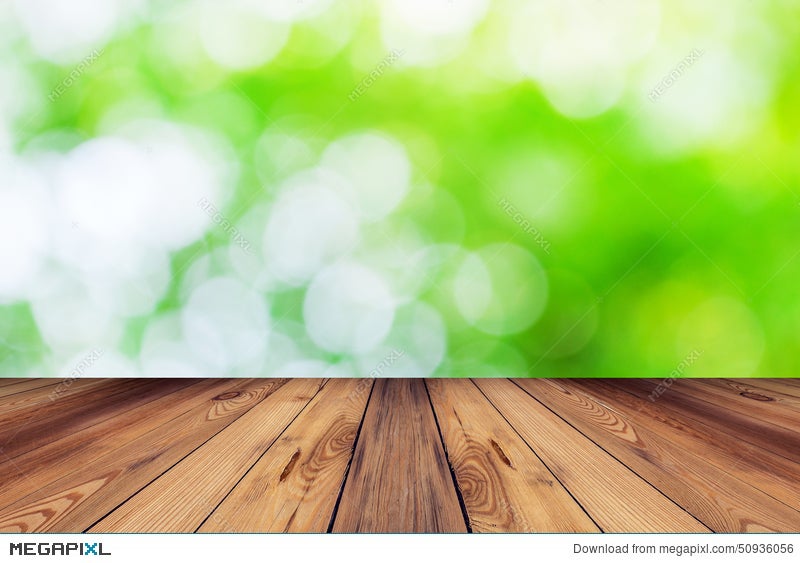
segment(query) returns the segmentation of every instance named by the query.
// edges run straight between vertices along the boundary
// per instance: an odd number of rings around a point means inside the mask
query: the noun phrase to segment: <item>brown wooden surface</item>
[[[32,379],[18,378],[0,378],[0,388],[20,382],[25,381],[39,381],[39,379],[31,378]]]
[[[800,410],[800,400],[787,393],[792,391],[792,387],[787,382],[781,385],[779,380],[744,380],[728,379],[724,380],[708,379],[697,379],[696,383],[702,385],[710,385],[733,392],[753,400],[757,400],[765,402],[778,402],[781,406],[796,411]]]
[[[582,532],[599,531],[598,527],[500,413],[486,408],[486,398],[475,385],[465,385],[461,380],[432,380],[427,383],[448,456],[455,473],[473,531],[491,531],[502,530],[518,532],[542,531],[549,532]]]
[[[352,454],[357,432],[364,413],[372,385],[372,380],[330,380],[308,407],[292,424],[284,434],[252,468],[200,528],[204,532],[327,532]]]
[[[0,388],[0,396],[5,397],[2,414],[4,418],[16,411],[21,411],[30,410],[47,405],[57,400],[68,396],[85,393],[87,390],[106,385],[103,379],[78,379],[72,380],[57,381],[49,385],[31,386],[27,388],[23,385],[13,386],[7,389],[24,389],[24,391],[18,391],[13,394],[2,395],[3,388]],[[44,380],[34,380],[31,384],[37,383]]]
[[[174,466],[89,530],[95,532],[193,532],[198,528],[213,507],[217,506],[245,472],[256,462],[315,395],[320,387],[320,380],[298,379],[289,382],[256,405]]]
[[[750,414],[749,407],[733,403],[729,400],[721,400],[719,395],[705,394],[696,390],[689,380],[678,380],[663,394],[654,401],[678,412],[681,416],[707,425],[724,434],[733,435],[745,442],[767,449],[800,465],[800,434],[797,429],[797,421],[790,421],[790,427],[785,427],[761,418]],[[615,383],[624,386],[626,391],[636,394],[641,400],[648,400],[652,391],[657,388],[658,382],[647,380],[627,380]]]
[[[77,394],[68,394],[46,404],[34,405],[21,411],[0,412],[0,434],[3,438],[2,453],[10,459],[52,441],[58,436],[78,431],[93,425],[122,412],[148,402],[156,395],[162,392],[164,386],[179,387],[187,383],[178,379],[159,382],[145,379],[133,380],[109,380],[101,387]]]
[[[610,385],[604,380],[574,382],[581,391],[593,397],[595,401],[603,401],[606,407],[622,413],[634,424],[646,428],[663,437],[671,444],[679,444],[684,450],[758,489],[796,510],[800,510],[800,490],[796,464],[767,450],[742,441],[734,435],[720,433],[699,422],[688,423],[661,407],[660,402],[642,401],[618,387]]]
[[[775,400],[791,404],[796,410],[800,411],[800,398],[797,396],[800,391],[800,379],[733,379],[731,380],[719,380],[718,383],[745,391],[749,388],[755,390],[755,392],[764,394],[771,395]]]
[[[86,459],[97,458],[123,447],[132,435],[128,429],[135,426],[136,434],[144,434],[157,428],[194,407],[207,397],[212,397],[229,390],[231,386],[228,380],[201,380],[174,392],[169,386],[164,386],[160,397],[154,396],[152,401],[124,412],[80,431],[59,435],[58,439],[11,459],[0,455],[0,473],[5,477],[0,484],[0,499],[20,498],[37,491],[43,486],[71,472],[82,468]],[[5,508],[5,502],[0,500],[0,508]],[[21,433],[27,434],[26,428],[22,428]]]
[[[571,381],[524,380],[517,383],[538,401],[566,417],[572,425],[631,469],[687,510],[712,530],[737,532],[794,531],[800,528],[800,513],[713,464],[701,453],[690,452],[681,441],[675,442],[635,422],[629,414],[610,408],[596,396],[583,392],[580,383]]]
[[[4,397],[13,394],[19,393],[44,387],[48,387],[52,386],[54,389],[62,380],[46,379],[12,379],[10,380],[0,380],[0,397]]]
[[[569,423],[529,396],[515,384],[506,380],[478,380],[477,384],[563,483],[604,532],[673,532],[682,531],[701,532],[709,530],[668,497],[596,443],[579,432]]]
[[[800,531],[800,382],[795,380],[677,380],[655,401],[649,396],[659,380],[265,380],[91,379],[77,380],[0,380],[0,532],[59,531],[301,532],[400,531],[449,532],[536,531],[677,532]]]
[[[377,380],[366,413],[364,423],[333,527],[333,532],[465,532],[466,527],[423,380],[416,379]]]
[[[205,398],[197,407],[144,434],[139,434],[135,426],[128,427],[126,435],[121,437],[124,446],[98,458],[90,456],[71,473],[43,487],[0,511],[0,531],[49,531],[53,532],[85,530],[102,517],[243,414],[285,384],[286,380],[242,380],[234,382],[229,391],[217,396]]]

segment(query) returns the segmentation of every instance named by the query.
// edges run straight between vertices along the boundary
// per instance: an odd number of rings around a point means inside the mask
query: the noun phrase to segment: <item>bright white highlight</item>
[[[462,263],[453,282],[456,306],[461,314],[468,322],[484,332],[495,335],[518,333],[532,326],[540,317],[547,301],[548,287],[546,275],[534,256],[523,248],[512,244],[497,243],[485,246],[467,257]]]
[[[199,30],[202,43],[209,56],[219,65],[232,70],[244,70],[260,67],[272,60],[282,49],[288,40],[290,28],[281,24],[277,24],[266,19],[253,2],[238,0],[229,2],[202,1]]]
[[[357,240],[358,224],[356,213],[351,204],[333,188],[341,181],[330,174],[320,170],[298,174],[286,183],[272,209],[263,238],[264,257],[271,272],[278,278],[291,285],[298,285],[308,280],[324,266],[352,248]]]
[[[390,330],[394,316],[395,303],[384,280],[372,271],[357,263],[348,262],[333,265],[315,277],[308,289],[303,306],[303,315],[308,333],[315,344],[329,352],[357,354],[367,352],[382,342]]]
[[[71,0],[67,2],[59,0],[15,0],[14,4],[19,21],[27,33],[30,42],[38,54],[44,58],[60,64],[74,63],[86,56],[88,52],[101,46],[110,37],[123,21],[136,13],[140,8],[142,2],[135,0],[106,0],[102,2],[96,2],[92,0]]]
[[[582,118],[594,116],[606,111],[618,101],[624,89],[629,67],[650,49],[655,40],[661,18],[660,3],[656,0],[611,0],[600,2],[584,2],[577,0],[542,0],[520,4],[518,13],[514,14],[509,41],[510,55],[520,71],[540,84],[549,100],[559,111],[568,116]]]
[[[32,170],[9,159],[0,159],[0,175],[4,180],[0,187],[0,238],[3,242],[0,246],[0,262],[4,271],[0,278],[0,303],[24,298],[30,285],[40,271],[49,246],[48,227],[48,196],[42,178]]]
[[[429,66],[443,63],[459,54],[467,44],[473,30],[484,18],[489,6],[489,0],[459,0],[455,2],[448,0],[386,0],[381,3],[382,10],[381,29],[384,44],[388,51],[392,49],[402,49],[403,54],[398,64]]]
[[[264,298],[233,278],[220,277],[209,280],[195,290],[182,312],[182,329],[190,349],[207,366],[223,373],[229,373],[233,368],[248,363],[264,354],[269,334],[269,316]]]
[[[347,182],[339,185],[354,202],[363,218],[368,221],[376,221],[382,219],[398,206],[409,190],[410,164],[404,149],[399,143],[379,134],[366,133],[349,136],[338,140],[328,147],[322,157],[322,165],[340,174]]]

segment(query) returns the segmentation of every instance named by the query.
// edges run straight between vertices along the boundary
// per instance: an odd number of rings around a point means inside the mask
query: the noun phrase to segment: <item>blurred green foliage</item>
[[[220,210],[236,225],[253,209],[274,204],[287,177],[315,165],[331,141],[362,131],[377,131],[403,146],[411,166],[410,191],[389,217],[360,229],[359,248],[388,241],[401,245],[409,228],[420,249],[444,248],[442,260],[396,263],[382,275],[433,278],[412,297],[435,308],[446,326],[446,351],[431,373],[442,376],[625,377],[793,377],[800,371],[800,249],[796,237],[800,215],[799,5],[789,2],[713,3],[714,9],[691,9],[691,2],[661,3],[650,43],[635,57],[611,70],[624,78],[612,101],[599,109],[563,102],[585,85],[579,80],[547,89],[553,78],[515,67],[511,55],[520,4],[494,1],[468,28],[453,55],[420,64],[421,30],[406,25],[404,42],[386,40],[386,19],[398,16],[379,2],[341,2],[280,25],[289,35],[286,44],[262,63],[242,68],[226,66],[204,45],[194,17],[200,2],[172,6],[156,2],[140,6],[100,45],[104,52],[56,101],[46,97],[79,63],[41,53],[9,7],[0,63],[20,67],[28,82],[4,82],[3,89],[28,99],[7,123],[12,136],[7,151],[22,156],[43,148],[63,154],[128,120],[157,118],[212,133],[226,142],[237,171],[231,194]],[[60,352],[39,333],[30,300],[5,297],[0,306],[0,363],[5,375],[66,373],[80,347]],[[183,309],[188,297],[182,289],[196,261],[230,245],[230,234],[212,224],[201,238],[170,253],[170,281],[150,312],[125,318],[119,338],[111,344],[134,367],[151,319]],[[351,353],[319,346],[302,331],[306,284],[265,288],[273,323],[302,349],[297,355],[330,365],[350,363],[359,376],[371,371]],[[563,73],[585,72],[571,62],[585,49],[601,49],[606,38],[599,20],[596,43],[574,44],[574,57],[541,49],[542,57],[564,56]],[[694,49],[704,52],[655,100],[651,90]],[[596,82],[618,80],[603,74],[591,78],[590,101],[607,94]],[[232,23],[219,36],[235,42],[239,30]],[[375,80],[357,96],[352,91],[372,72]],[[209,270],[225,276],[232,268],[224,260]],[[381,64],[393,49],[404,50],[395,62]],[[500,250],[496,257],[479,254],[488,244]],[[265,132],[284,136],[265,147]],[[528,313],[532,322],[502,325]],[[522,258],[505,252],[519,247],[527,252]],[[542,34],[541,25],[530,24],[530,35]],[[242,229],[260,242],[262,231]],[[253,376],[278,373],[258,367]],[[247,366],[227,373],[244,376]],[[450,49],[435,42],[430,51]],[[624,26],[649,25],[632,19]]]

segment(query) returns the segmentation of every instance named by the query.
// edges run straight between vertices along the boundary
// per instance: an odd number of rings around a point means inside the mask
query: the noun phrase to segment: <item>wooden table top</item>
[[[661,382],[652,380],[418,379],[82,379],[78,380],[0,379],[0,532],[742,532],[779,531],[800,532],[800,380],[677,380],[659,396],[651,394]]]

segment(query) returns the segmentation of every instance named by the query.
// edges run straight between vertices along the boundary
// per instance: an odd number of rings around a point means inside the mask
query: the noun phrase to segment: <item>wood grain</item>
[[[800,399],[800,379],[775,379],[762,378],[758,379],[748,379],[722,380],[728,382],[734,382],[745,385],[750,385],[784,395],[796,399]]]
[[[250,470],[198,531],[207,532],[327,532],[352,453],[358,427],[363,417],[372,384],[371,380],[330,380],[283,435]]]
[[[398,380],[378,379],[375,384],[333,527],[333,532],[466,532],[466,527],[423,381],[414,379]]]
[[[662,403],[668,401],[654,401],[644,400],[626,392],[608,380],[594,379],[590,380],[570,381],[583,393],[610,410],[621,413],[637,427],[645,428],[662,437],[681,451],[689,452],[735,477],[746,482],[796,510],[800,508],[800,490],[797,486],[799,476],[797,465],[764,449],[745,443],[733,436],[716,432],[704,424],[682,417],[662,407]]]
[[[800,398],[772,389],[768,386],[758,385],[749,381],[745,382],[733,379],[724,380],[714,379],[700,379],[691,382],[704,392],[708,392],[709,400],[713,401],[713,395],[728,397],[740,402],[744,408],[749,409],[753,401],[761,402],[767,410],[765,420],[770,421],[776,420],[772,413],[779,412],[792,421],[792,427],[797,428],[800,424]]]
[[[21,412],[48,404],[68,396],[83,393],[90,389],[103,387],[107,385],[108,380],[98,379],[77,379],[68,383],[61,383],[37,388],[29,391],[13,394],[0,398],[0,413],[4,416],[9,415],[14,412]]]
[[[800,387],[794,388],[788,385],[777,385],[771,384],[770,380],[756,380],[750,379],[746,380],[736,379],[708,379],[706,382],[719,388],[728,390],[757,401],[768,401],[776,403],[782,408],[795,413],[800,413],[800,398],[791,393],[800,393]]]
[[[143,491],[133,497],[91,528],[89,532],[164,532],[175,533],[195,531],[243,475],[263,454],[320,389],[321,380],[297,379],[289,382],[256,405],[154,481]]]
[[[229,380],[206,379],[197,381],[184,380],[188,385],[175,390],[169,385],[159,386],[160,396],[154,394],[152,401],[119,414],[87,428],[61,438],[12,459],[0,458],[0,473],[4,478],[0,483],[0,509],[5,507],[66,475],[83,468],[86,459],[96,459],[121,448],[131,439],[133,427],[138,435],[145,434],[192,409],[205,404],[209,399],[237,389]]]
[[[557,412],[571,424],[713,530],[717,532],[785,532],[800,529],[800,514],[744,481],[740,480],[657,434],[632,422],[630,418],[581,392],[575,383],[568,380],[518,380],[517,384],[542,403]]]
[[[678,380],[654,402],[649,397],[659,380],[471,380],[80,379],[62,387],[63,380],[16,379],[0,386],[0,452],[0,532],[139,532],[325,532],[604,531],[617,532],[800,531],[800,382],[793,380]]]
[[[458,380],[429,380],[427,384],[432,402],[441,430],[447,454],[456,476],[473,532],[507,531],[513,532],[595,532],[600,530],[556,478],[507,422],[493,407],[477,387]]]
[[[509,380],[474,380],[478,386],[586,510],[604,532],[701,532],[709,529],[618,460],[539,403]]]
[[[732,435],[751,444],[765,448],[796,463],[800,463],[800,435],[797,431],[750,416],[749,411],[741,406],[721,405],[711,401],[709,397],[692,393],[684,393],[681,389],[682,380],[679,380],[657,399],[659,403],[693,420],[706,424],[719,432]],[[626,380],[626,390],[648,401],[651,392],[657,388],[658,383],[651,380]]]
[[[18,404],[24,398],[29,407],[15,411],[3,408],[0,413],[0,429],[5,430],[10,423],[17,423],[24,422],[31,418],[43,420],[60,415],[64,409],[68,409],[72,412],[76,412],[78,406],[92,399],[107,398],[111,397],[118,393],[124,393],[135,387],[147,385],[147,379],[108,379],[89,378],[74,380],[69,387],[62,385],[62,381],[57,380],[53,384],[28,390],[22,394],[18,393],[4,397],[0,401],[0,405]],[[69,391],[75,384],[83,391],[79,396],[69,396],[74,394]],[[94,393],[89,393],[94,387]],[[60,405],[54,404],[60,400]]]
[[[771,395],[766,395],[762,393],[735,393],[715,385],[705,384],[701,381],[689,380],[680,380],[675,392],[686,394],[713,404],[721,410],[745,413],[752,419],[792,431],[798,439],[800,445],[800,418],[794,410],[786,408]]]
[[[168,423],[141,435],[132,427],[122,439],[124,446],[101,457],[87,459],[85,466],[27,496],[0,511],[0,532],[53,532],[84,531],[162,473],[225,427],[285,384],[286,380],[242,380],[236,382],[230,391],[204,401],[201,405],[175,418]]]
[[[174,386],[183,385],[178,379],[157,381],[141,379],[133,379],[106,380],[103,386],[75,395],[69,395],[43,405],[36,405],[9,413],[0,413],[0,451],[8,458],[13,458],[47,443],[98,423],[119,413],[150,401],[163,385]]]
[[[62,380],[54,379],[13,379],[8,381],[3,381],[3,385],[0,388],[0,397],[4,397],[14,394],[49,386],[55,386]]]
[[[0,377],[0,388],[10,385],[25,381],[38,381],[38,379],[13,378],[8,378]]]

